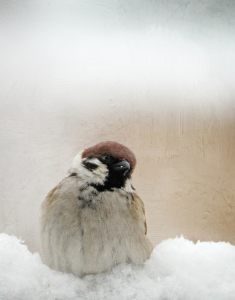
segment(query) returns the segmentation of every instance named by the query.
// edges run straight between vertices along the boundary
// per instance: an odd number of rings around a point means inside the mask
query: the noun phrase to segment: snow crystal
[[[235,300],[235,247],[228,243],[200,242],[196,244],[181,237],[164,241],[154,249],[151,257],[143,266],[119,265],[110,272],[96,275],[90,275],[83,278],[78,278],[72,275],[54,271],[42,264],[39,254],[33,254],[28,251],[27,246],[15,237],[0,233],[0,300],[18,300],[34,299],[47,300],[65,300],[69,299],[84,300],[128,300],[132,299],[139,300],[159,300],[183,300]]]

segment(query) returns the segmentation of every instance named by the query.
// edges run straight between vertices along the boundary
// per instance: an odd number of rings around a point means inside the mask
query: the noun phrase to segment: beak
[[[130,164],[126,161],[122,161],[117,163],[113,165],[112,166],[113,170],[114,170],[119,173],[123,175],[124,177],[125,175],[130,169]]]

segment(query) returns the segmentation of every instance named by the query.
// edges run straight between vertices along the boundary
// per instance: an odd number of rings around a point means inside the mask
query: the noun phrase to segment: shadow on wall
[[[105,140],[114,140],[123,143],[132,149],[137,157],[137,166],[133,176],[133,183],[145,204],[148,228],[148,235],[154,245],[167,238],[183,235],[193,241],[225,241],[235,244],[235,208],[234,193],[235,169],[234,171],[235,159],[234,153],[235,147],[235,114],[231,110],[231,117],[222,117],[221,110],[219,118],[213,108],[209,111],[201,110],[160,110],[138,111],[134,113],[130,111],[125,112],[128,121],[120,126],[120,122],[112,123],[112,116],[107,117],[105,124],[105,132],[109,132],[90,144]],[[115,114],[123,114],[123,110]]]

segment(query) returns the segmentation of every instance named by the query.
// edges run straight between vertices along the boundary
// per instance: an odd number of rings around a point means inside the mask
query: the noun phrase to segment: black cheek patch
[[[83,163],[84,167],[90,170],[94,170],[98,168],[98,165],[87,161],[84,161]]]

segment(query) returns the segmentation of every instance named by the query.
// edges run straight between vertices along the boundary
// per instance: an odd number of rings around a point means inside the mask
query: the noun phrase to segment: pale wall
[[[129,146],[136,154],[138,162],[133,178],[133,183],[145,203],[148,226],[148,234],[154,245],[167,238],[183,235],[192,240],[228,241],[235,244],[235,163],[235,82],[235,61],[234,28],[235,10],[230,1],[221,7],[220,1],[167,1],[109,1],[23,1],[20,5],[13,1],[1,1],[1,24],[0,28],[1,60],[0,147],[1,190],[0,231],[23,238],[32,251],[40,251],[39,234],[40,205],[48,191],[65,176],[74,155],[79,151],[100,141],[114,140]]]

